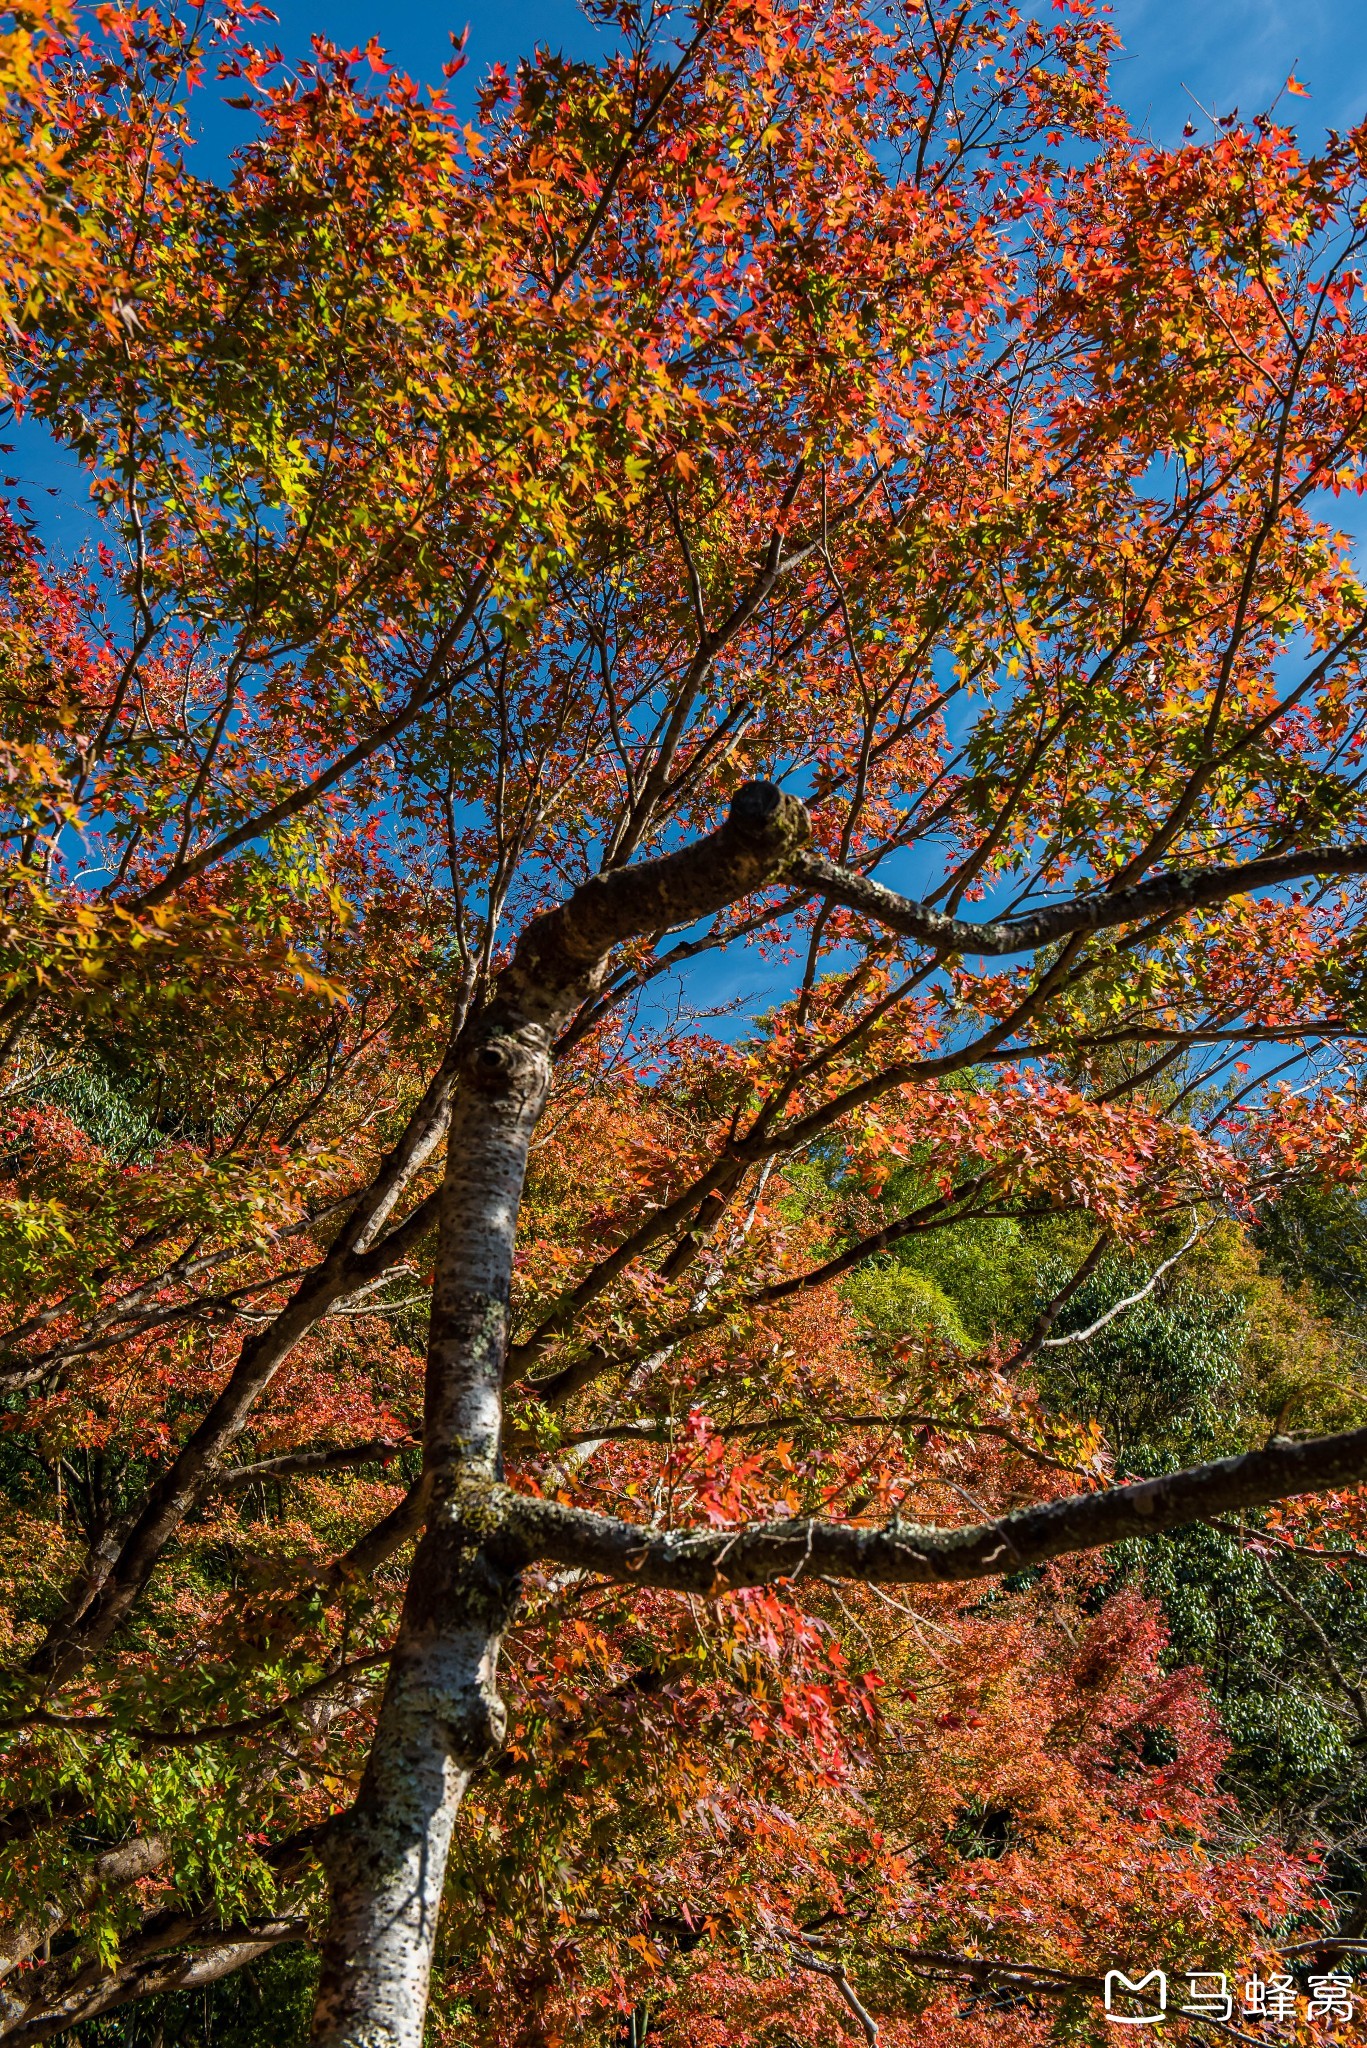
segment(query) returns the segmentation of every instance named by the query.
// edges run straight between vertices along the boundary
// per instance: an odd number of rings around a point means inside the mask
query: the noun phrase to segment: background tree
[[[833,2013],[893,2045],[1095,2029],[1099,1974],[1123,1947],[1173,1967],[1333,1952],[1309,1831],[1233,1798],[1195,1620],[1106,1546],[1217,1521],[1243,1598],[1256,1542],[1341,1567],[1367,1451],[1349,1354],[1300,1421],[1258,1387],[1234,1286],[1198,1313],[1175,1288],[1213,1225],[1355,1185],[1362,1165],[1363,590],[1326,498],[1363,480],[1362,133],[1309,158],[1269,119],[1170,154],[1136,141],[1106,96],[1111,30],[1077,3],[1051,26],[982,8],[708,5],[671,15],[615,9],[616,56],[585,67],[546,54],[485,82],[479,135],[368,49],[284,69],[241,8],[216,21],[106,8],[74,25],[10,17],[13,117],[42,135],[38,182],[0,214],[11,293],[10,404],[84,464],[104,544],[54,563],[21,499],[3,525],[5,1209],[5,1887],[3,2040],[38,2041],[231,1978],[288,1944],[322,1944],[317,2042],[417,2043],[447,1890],[433,2030],[478,2039],[756,2039],[824,2039]],[[228,185],[195,175],[186,104],[215,66],[255,118]],[[1356,1597],[1338,1569],[1281,1604],[1316,1645]]]

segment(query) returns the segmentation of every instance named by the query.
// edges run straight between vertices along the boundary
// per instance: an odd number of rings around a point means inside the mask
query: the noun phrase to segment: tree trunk
[[[578,1005],[600,985],[613,948],[626,939],[710,915],[779,877],[811,834],[805,808],[770,785],[751,783],[738,790],[725,825],[676,854],[598,876],[526,928],[487,1005],[470,1019],[459,1051],[443,1191],[423,1424],[429,1512],[411,1575],[390,1675],[357,1801],[325,1843],[332,1908],[312,2037],[314,2048],[420,2048],[439,1909],[452,1829],[469,1778],[501,1743],[505,1715],[495,1687],[500,1641],[516,1600],[525,1540],[504,1522],[501,1451],[502,1390],[515,1236],[530,1143],[549,1091],[554,1038]]]
[[[499,1747],[504,1711],[495,1689],[498,1643],[515,1599],[516,1575],[494,1566],[477,1534],[467,1533],[459,1514],[430,1528],[418,1552],[396,1657],[358,1801],[326,1851],[332,1909],[312,2038],[319,2048],[420,2048],[434,1944],[452,1828],[471,1773]]]
[[[506,1031],[492,1017],[463,1062],[462,1091],[450,1132],[429,1350],[424,1458],[433,1501],[412,1570],[395,1654],[360,1794],[326,1849],[332,1909],[313,2033],[316,2048],[420,2048],[432,1955],[452,1827],[469,1778],[501,1743],[505,1715],[495,1687],[499,1644],[517,1595],[517,1559],[482,1503],[487,1482],[500,1478],[501,1392],[514,1238],[530,1140],[548,1092],[550,1065],[544,1030]]]

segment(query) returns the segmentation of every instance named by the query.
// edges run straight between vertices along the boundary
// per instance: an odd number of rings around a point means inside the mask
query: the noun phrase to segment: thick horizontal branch
[[[879,1583],[944,1583],[1011,1573],[1068,1554],[1134,1538],[1148,1538],[1217,1514],[1367,1481],[1367,1428],[1302,1443],[1280,1439],[1263,1449],[1118,1488],[1074,1496],[1022,1510],[985,1524],[947,1530],[894,1520],[876,1527],[826,1522],[804,1517],[721,1530],[655,1530],[591,1512],[504,1492],[502,1511],[509,1534],[532,1556],[626,1582],[704,1595],[809,1576]]]
[[[798,854],[789,868],[790,876],[831,900],[903,935],[943,952],[999,956],[1033,951],[1071,935],[1105,929],[1164,913],[1185,913],[1261,889],[1308,878],[1367,873],[1367,845],[1301,851],[1226,868],[1181,870],[1155,876],[1128,888],[1089,893],[1012,918],[976,922],[948,916],[839,865],[808,849]]]
[[[512,1013],[524,1020],[548,1022],[557,1033],[584,999],[601,988],[615,947],[654,932],[687,926],[783,879],[793,857],[810,841],[811,824],[803,804],[766,782],[742,784],[722,825],[695,843],[658,857],[599,873],[580,885],[565,902],[531,920],[517,941],[512,960],[500,973],[489,1009],[491,1019]]]
[[[73,1880],[61,1895],[50,1897],[22,1918],[0,1929],[0,1977],[6,1977],[45,1945],[74,1914],[87,1908],[100,1894],[127,1889],[161,1870],[169,1857],[168,1845],[163,1837],[156,1835],[136,1836],[93,1859],[86,1870]]]

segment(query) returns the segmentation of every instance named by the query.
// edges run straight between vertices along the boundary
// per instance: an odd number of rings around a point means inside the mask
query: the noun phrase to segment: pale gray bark
[[[500,1515],[511,1541],[520,1533],[524,1554],[630,1583],[710,1596],[745,1587],[823,1577],[869,1583],[932,1584],[1004,1575],[1079,1551],[1152,1536],[1201,1520],[1289,1498],[1367,1482],[1366,1428],[1306,1441],[1277,1438],[1266,1448],[1134,1483],[1051,1501],[985,1523],[944,1530],[894,1518],[880,1526],[827,1522],[805,1517],[735,1528],[657,1530],[497,1489],[488,1512]]]
[[[307,1922],[297,1917],[264,1921],[216,1937],[203,1935],[191,1925],[176,1922],[141,1941],[133,1941],[125,1952],[127,1960],[110,1972],[94,1967],[82,1972],[66,1990],[46,2001],[40,1993],[27,2005],[0,1997],[0,2039],[10,2048],[36,2048],[36,2044],[67,2035],[80,2024],[134,2002],[172,1992],[192,1990],[220,1981],[282,1944],[306,1938]],[[189,1936],[204,1943],[167,1958],[159,1951]]]
[[[452,1827],[469,1776],[503,1739],[503,1716],[495,1685],[498,1644],[516,1595],[517,1579],[462,1510],[458,1481],[471,1474],[490,1482],[499,1473],[500,1398],[514,1238],[530,1139],[547,1094],[550,1064],[543,1050],[500,1034],[472,1050],[470,1085],[453,1118],[433,1307],[425,1423],[425,1455],[433,1502],[412,1571],[399,1642],[361,1790],[353,1810],[325,1849],[334,1898],[314,2040],[375,2048],[417,2048],[422,2036],[432,1952]]]
[[[424,1418],[427,1524],[415,1559],[390,1676],[358,1800],[323,1848],[331,1886],[331,1914],[313,2033],[315,2048],[420,2048],[436,1927],[452,1828],[469,1777],[503,1740],[504,1712],[495,1687],[499,1642],[516,1599],[521,1551],[489,1509],[501,1476],[502,1392],[516,1228],[531,1140],[549,1092],[553,1041],[580,1003],[601,984],[613,948],[630,937],[713,913],[776,878],[811,834],[804,807],[766,784],[741,789],[724,826],[675,855],[597,877],[527,928],[486,1004],[462,1033],[442,1199]]]

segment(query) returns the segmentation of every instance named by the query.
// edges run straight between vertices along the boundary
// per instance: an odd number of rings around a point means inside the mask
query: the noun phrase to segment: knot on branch
[[[781,879],[813,835],[805,804],[768,782],[751,781],[737,789],[724,822],[706,837],[666,855],[600,873],[583,882],[566,902],[530,921],[499,980],[493,1002],[494,1014],[537,1021],[558,1030],[574,1004],[600,986],[614,948],[633,939],[687,925],[722,910]]]
[[[448,1490],[438,1494],[429,1510],[428,1526],[415,1559],[410,1591],[410,1608],[415,1622],[439,1632],[454,1620],[461,1626],[476,1626],[493,1637],[503,1633],[519,1598],[521,1574],[531,1553],[515,1510],[516,1495],[502,1483],[465,1473]]]
[[[768,782],[755,780],[744,783],[735,792],[729,810],[727,824],[731,831],[772,856],[779,865],[810,843],[813,835],[811,821],[806,807],[799,799]]]
[[[488,1543],[516,1544],[520,1495],[503,1481],[472,1470],[457,1467],[449,1476],[436,1478],[433,1491],[433,1504],[428,1517],[430,1526],[444,1525],[462,1542],[478,1545]]]
[[[529,1035],[495,1027],[477,1038],[462,1062],[469,1084],[483,1096],[509,1100],[539,1101],[550,1083],[550,1062],[542,1034]]]
[[[472,1771],[482,1768],[494,1760],[503,1747],[507,1726],[507,1711],[503,1699],[489,1682],[481,1680],[450,1703],[445,1717],[451,1755],[460,1767]]]

